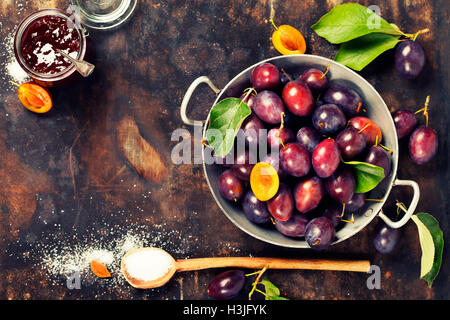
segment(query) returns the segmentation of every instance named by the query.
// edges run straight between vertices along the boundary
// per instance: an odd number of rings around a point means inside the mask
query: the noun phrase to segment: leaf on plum
[[[206,136],[208,143],[214,150],[214,155],[220,157],[225,157],[231,150],[233,146],[235,138],[245,118],[251,114],[251,110],[246,103],[244,103],[241,99],[235,98],[227,98],[222,100],[213,106],[210,112],[209,126],[206,132]]]
[[[336,61],[357,71],[360,71],[382,53],[395,47],[399,40],[399,36],[389,35],[390,34],[372,33],[374,34],[369,34],[342,44],[335,58]]]
[[[353,168],[355,173],[356,183],[355,193],[365,193],[373,189],[383,180],[385,176],[383,168],[375,165],[364,162],[354,161],[347,162],[343,162],[348,165],[349,165]]]
[[[412,216],[412,220],[416,223],[418,230],[420,243],[422,252],[421,265],[421,271],[420,278],[426,281],[431,288],[433,282],[438,275],[442,262],[443,247],[444,245],[443,233],[439,226],[438,221],[430,214],[421,212]]]
[[[400,35],[402,34],[398,27],[389,23],[370,9],[357,3],[347,3],[335,7],[326,14],[322,16],[318,22],[312,26],[312,29],[320,36],[326,39],[331,43],[336,44],[343,43],[371,33],[382,33],[394,35]]]

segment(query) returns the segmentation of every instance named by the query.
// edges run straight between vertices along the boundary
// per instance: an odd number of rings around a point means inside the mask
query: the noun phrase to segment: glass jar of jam
[[[79,59],[83,59],[86,52],[86,38],[83,29],[77,28],[67,13],[58,9],[45,9],[33,13],[21,22],[16,32],[14,47],[16,58],[20,66],[24,69],[26,73],[38,83],[48,87],[66,83],[78,76],[75,66],[68,60],[55,50],[60,49],[74,58]]]

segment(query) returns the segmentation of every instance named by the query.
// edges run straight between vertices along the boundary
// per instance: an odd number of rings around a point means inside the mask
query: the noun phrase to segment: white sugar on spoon
[[[175,271],[175,260],[165,251],[158,248],[141,248],[139,249],[131,250],[122,258],[121,267],[122,271],[129,283],[133,282],[133,286],[139,288],[148,288],[148,283],[154,283],[156,287],[165,284],[172,276]],[[167,275],[171,276],[166,280]]]

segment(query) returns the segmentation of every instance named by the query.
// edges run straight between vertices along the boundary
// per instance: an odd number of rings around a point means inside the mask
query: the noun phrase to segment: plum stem
[[[321,95],[321,94],[320,92],[317,96],[316,101],[320,101]]]
[[[206,138],[203,138],[201,141],[202,145],[203,145],[208,148],[214,149],[213,147],[209,145]]]
[[[257,93],[255,89],[252,87],[248,87],[250,88],[247,88],[242,92],[246,94],[248,91],[251,91],[253,95],[253,91],[255,94]]]
[[[251,300],[251,298],[254,292],[257,288],[256,288],[258,283],[262,276],[264,272],[268,269],[269,265],[266,265],[264,268],[259,271],[253,274],[258,274],[257,278],[255,280],[252,284],[252,288],[249,294],[249,300]]]
[[[10,83],[18,87],[19,87],[21,86],[17,83],[13,81],[9,81]]]
[[[324,78],[329,71],[330,69],[330,64],[327,64],[327,67],[325,73],[324,72],[320,78],[319,77],[320,80]]]
[[[272,16],[270,19],[270,21],[276,30],[278,30],[278,28],[275,24]]]
[[[384,201],[381,199],[365,199],[365,201],[369,201],[378,202],[382,203]]]
[[[381,144],[379,144],[379,146],[386,150],[386,152],[387,150],[389,154],[393,154],[393,153],[392,149],[389,148]],[[377,137],[378,139],[378,136]]]
[[[400,210],[404,211],[406,214],[407,210],[404,204],[401,202],[397,200],[396,201],[397,211],[397,215],[399,215]]]
[[[430,29],[428,28],[424,28],[426,29],[422,29],[417,32],[413,35],[412,40],[415,41],[420,34],[426,33],[430,31]]]
[[[343,209],[342,207],[341,217],[340,215],[341,219],[344,215],[345,209],[345,203],[343,203]]]
[[[257,289],[255,289],[255,291],[260,293],[264,295],[265,296],[267,296],[267,294],[261,290]]]
[[[416,41],[417,37],[421,34],[429,32],[430,30],[429,28],[425,28],[420,30],[415,33],[409,34],[403,33],[405,32],[400,31],[402,35],[414,41]]]
[[[243,102],[247,100],[251,93],[252,94],[254,91],[256,94],[256,90],[252,87],[250,88],[248,88],[244,90],[245,95],[241,101]]]
[[[285,76],[289,79],[287,80],[292,81],[291,77],[287,74],[283,68],[281,68],[282,73],[286,75]]]
[[[368,128],[371,124],[369,123],[367,124],[363,127],[363,128],[358,131],[358,133],[361,133]]]
[[[351,219],[349,220],[341,219],[342,222],[351,223],[353,224],[355,222],[354,218],[354,214],[352,212]]]
[[[362,107],[363,104],[361,103],[363,102],[359,102],[357,107],[356,112],[358,113],[362,110],[364,112],[365,112],[367,111],[363,108]]]
[[[428,109],[430,98],[430,96],[427,96],[426,99],[424,106],[424,107],[415,112],[415,114],[422,112],[425,117],[426,121],[426,127],[428,127],[428,122],[429,118]]]
[[[285,114],[283,111],[281,114],[281,122],[280,127],[278,131],[278,135],[280,142],[283,147],[283,151],[286,148],[281,137],[281,130],[283,129],[284,125],[284,120]]]

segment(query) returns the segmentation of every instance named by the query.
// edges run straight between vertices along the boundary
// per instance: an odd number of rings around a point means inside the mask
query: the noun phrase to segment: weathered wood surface
[[[221,212],[209,191],[200,165],[173,165],[170,159],[170,152],[175,143],[170,141],[172,130],[183,126],[179,116],[179,105],[187,87],[197,76],[208,75],[218,87],[223,87],[237,72],[258,61],[278,54],[271,44],[270,1],[165,1],[140,1],[132,21],[115,31],[90,34],[91,61],[98,67],[89,79],[79,81],[70,87],[52,90],[54,108],[48,115],[38,116],[27,111],[22,107],[8,81],[0,82],[0,299],[72,299],[93,298],[108,299],[125,298],[148,299],[207,299],[206,286],[218,271],[202,271],[178,274],[168,285],[159,290],[138,291],[126,285],[108,286],[101,280],[82,285],[81,290],[68,290],[63,280],[57,285],[37,263],[39,257],[27,258],[43,238],[65,239],[75,234],[82,238],[84,232],[101,221],[124,228],[129,224],[152,226],[165,224],[165,230],[176,230],[184,241],[184,252],[191,257],[248,255],[295,258],[310,257],[370,259],[372,263],[381,266],[381,290],[369,290],[366,286],[367,274],[312,271],[271,271],[266,275],[293,299],[449,299],[449,245],[444,248],[443,267],[432,289],[419,279],[420,249],[415,224],[409,223],[404,227],[400,246],[390,255],[380,255],[371,244],[377,219],[356,236],[324,252],[317,253],[276,247],[252,238],[235,227]],[[428,62],[424,74],[415,82],[403,80],[395,71],[392,52],[386,53],[363,71],[362,75],[372,83],[392,110],[402,107],[415,110],[431,95],[430,125],[438,131],[440,142],[439,153],[431,163],[423,166],[414,165],[407,155],[407,146],[402,142],[398,178],[418,180],[422,194],[417,210],[431,213],[439,220],[447,241],[449,229],[448,117],[449,81],[449,6],[448,1],[428,1],[390,0],[379,3],[382,16],[409,32],[428,27],[432,31],[419,38],[426,50]],[[305,36],[309,53],[333,58],[336,48],[314,34],[309,26],[340,1],[309,0],[275,1],[276,22],[296,26]],[[167,172],[161,182],[141,178],[118,147],[117,129],[125,115],[134,119],[142,136],[161,157]],[[67,0],[2,0],[0,7],[0,39],[5,38],[26,15],[39,8],[67,7]],[[204,119],[214,97],[207,89],[196,92],[190,115],[197,119]],[[395,212],[395,199],[409,203],[410,190],[395,188],[386,207],[387,212]],[[374,3],[369,1],[358,1],[366,6]],[[6,57],[3,53],[1,60],[3,68]]]

